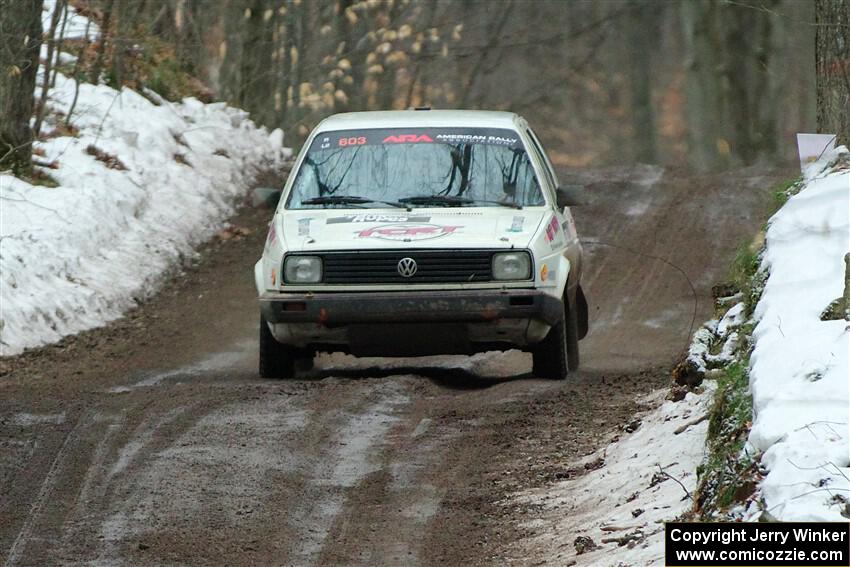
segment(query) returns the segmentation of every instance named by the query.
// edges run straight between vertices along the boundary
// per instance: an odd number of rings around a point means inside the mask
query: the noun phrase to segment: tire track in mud
[[[679,272],[622,250],[587,247],[586,289],[591,306],[591,333],[583,344],[583,369],[563,383],[530,378],[530,356],[516,352],[401,360],[322,356],[316,370],[296,381],[259,381],[255,372],[256,304],[250,276],[252,263],[262,247],[269,211],[245,211],[232,222],[253,230],[245,239],[212,243],[200,252],[202,260],[140,309],[111,325],[0,363],[0,446],[10,448],[0,459],[0,561],[21,566],[61,562],[119,565],[204,564],[365,565],[369,564],[486,565],[512,562],[511,543],[523,539],[535,512],[507,505],[506,494],[561,479],[575,462],[610,437],[639,407],[635,400],[667,382],[666,369],[683,344],[693,302]],[[746,197],[742,212],[725,175],[695,179],[674,170],[638,167],[572,172],[578,181],[590,181],[599,199],[592,206],[574,211],[581,236],[624,245],[674,261],[695,278],[701,299],[742,237],[757,224],[755,197]],[[745,171],[734,182],[747,185],[757,174]]]
[[[431,417],[426,417],[430,410],[422,404],[414,402],[404,417],[395,424],[385,438],[377,469],[365,476],[353,490],[345,505],[338,515],[327,538],[333,544],[324,550],[318,563],[328,565],[419,565],[422,557],[422,535],[437,512],[445,490],[429,468],[430,463],[458,434],[435,425]]]
[[[170,560],[161,554],[172,540],[176,546],[192,532],[198,532],[198,543],[210,540],[210,534],[205,532],[241,516],[253,505],[255,509],[264,489],[264,474],[267,469],[287,468],[275,446],[261,443],[258,430],[286,433],[296,430],[301,425],[299,417],[273,399],[266,411],[236,412],[233,407],[253,403],[254,395],[247,396],[237,388],[233,399],[208,400],[205,394],[191,393],[191,404],[175,408],[159,408],[155,419],[143,418],[142,423],[115,448],[113,459],[99,473],[105,477],[101,490],[103,505],[88,526],[89,535],[83,541],[99,541],[96,561],[115,564],[128,557],[131,564],[155,564]],[[233,497],[228,506],[220,506],[218,495],[229,494]],[[256,499],[249,491],[256,489]],[[207,559],[215,561],[214,553]],[[204,557],[209,551],[196,555]]]
[[[91,414],[87,411],[74,425],[65,436],[60,447],[56,452],[48,470],[40,484],[38,491],[30,506],[23,524],[13,542],[6,558],[4,565],[11,567],[18,564],[31,538],[34,527],[41,518],[45,506],[51,494],[55,488],[59,471],[65,464],[69,450],[78,440],[80,430]]]

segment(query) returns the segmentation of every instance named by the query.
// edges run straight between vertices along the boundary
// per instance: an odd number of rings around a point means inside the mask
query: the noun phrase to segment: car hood
[[[461,208],[417,208],[410,212],[402,210],[360,211],[333,209],[285,211],[280,215],[281,227],[289,251],[407,248],[494,248],[527,247],[546,213],[545,207],[527,208],[522,210],[490,207],[480,208],[465,207]]]

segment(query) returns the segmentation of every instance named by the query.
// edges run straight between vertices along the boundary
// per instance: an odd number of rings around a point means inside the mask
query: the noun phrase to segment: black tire
[[[532,351],[533,361],[533,374],[538,377],[556,380],[563,380],[567,378],[569,371],[574,371],[579,367],[578,324],[578,318],[576,312],[567,306],[563,318],[551,328],[546,338],[535,346]]]
[[[304,349],[297,349],[294,354],[294,367],[296,373],[305,373],[313,370],[314,366],[315,351]]]
[[[295,367],[295,356],[294,349],[278,342],[271,333],[265,317],[261,315],[259,334],[259,375],[264,378],[284,379],[293,378]]]
[[[589,330],[589,311],[586,297],[581,286],[578,286],[576,296],[576,306],[578,321],[578,339],[580,340],[585,338]]]
[[[534,346],[532,351],[533,361],[532,373],[537,377],[556,380],[566,379],[568,373],[567,352],[567,331],[566,318],[562,319],[552,327],[544,340]]]
[[[566,342],[568,366],[569,371],[576,371],[580,365],[579,344],[580,333],[577,309],[569,309],[569,306],[565,315],[566,319]]]

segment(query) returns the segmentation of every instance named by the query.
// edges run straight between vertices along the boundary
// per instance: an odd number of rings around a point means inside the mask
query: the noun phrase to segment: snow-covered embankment
[[[158,105],[130,89],[118,91],[104,85],[82,84],[71,124],[79,133],[55,136],[34,145],[41,162],[55,162],[57,169],[46,170],[59,187],[34,186],[7,173],[0,173],[0,355],[10,355],[116,319],[141,298],[154,291],[165,272],[221,228],[259,171],[277,167],[290,151],[282,147],[283,134],[256,127],[244,111],[220,103],[204,104],[192,98],[175,103],[160,100]],[[68,111],[74,97],[75,81],[59,75],[49,97],[50,117],[44,129],[49,133]]]
[[[766,510],[772,516],[783,521],[847,521],[850,510],[850,384],[850,322],[843,320],[821,320],[821,313],[842,294],[844,283],[844,255],[850,252],[850,154],[843,146],[805,169],[802,190],[791,198],[770,220],[761,267],[769,272],[761,299],[755,309],[754,349],[751,356],[750,383],[755,417],[749,439],[753,451],[763,454],[761,462],[767,473],[761,483],[759,504],[748,511],[751,518]]]

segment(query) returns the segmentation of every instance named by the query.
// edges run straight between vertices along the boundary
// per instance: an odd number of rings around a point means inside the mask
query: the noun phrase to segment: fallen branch
[[[638,526],[600,526],[600,530],[604,532],[609,532],[624,531],[632,529],[638,529]]]
[[[632,542],[637,542],[642,540],[645,536],[640,532],[635,532],[627,534],[620,537],[614,537],[602,538],[599,543],[617,543],[617,545],[621,547],[627,545]]]
[[[696,425],[708,419],[708,413],[701,416],[682,425],[674,430],[674,434],[678,435],[682,433],[692,426]]]
[[[659,473],[674,481],[683,489],[686,494],[687,498],[693,501],[693,498],[691,494],[681,481],[667,472],[659,465],[657,465],[659,469]]]

